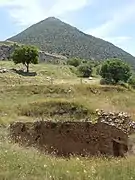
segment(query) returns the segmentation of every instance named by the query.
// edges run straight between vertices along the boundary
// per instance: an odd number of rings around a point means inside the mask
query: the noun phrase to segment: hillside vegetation
[[[13,180],[51,180],[135,180],[135,172],[134,168],[135,164],[135,157],[130,157],[127,159],[116,159],[94,158],[86,158],[72,157],[69,159],[56,158],[56,157],[45,155],[38,152],[33,148],[23,148],[13,144],[9,143],[6,137],[7,135],[5,130],[0,129],[0,179]]]
[[[77,113],[82,113],[82,116],[79,117],[79,120],[89,118],[94,120],[95,116],[95,109],[103,109],[107,111],[113,110],[120,111],[125,111],[131,114],[132,118],[135,118],[135,109],[134,111],[135,101],[134,90],[127,89],[123,87],[119,86],[115,86],[99,85],[99,78],[93,78],[93,80],[83,79],[78,77],[73,72],[68,65],[56,65],[46,64],[32,65],[30,69],[32,74],[30,76],[22,75],[12,69],[17,68],[21,68],[22,66],[16,66],[11,62],[1,62],[0,65],[2,67],[7,67],[8,72],[4,73],[0,73],[0,84],[1,88],[0,99],[0,114],[1,112],[0,121],[3,123],[7,123],[19,118],[22,119],[22,118],[31,120],[37,118],[41,118],[59,120],[78,120]]]
[[[117,159],[95,158],[86,158],[72,157],[69,159],[58,158],[40,153],[36,149],[32,148],[24,148],[19,146],[15,144],[10,143],[7,138],[7,133],[6,129],[1,128],[0,131],[0,179],[13,180],[42,180],[40,179],[47,180],[103,180],[135,180],[135,172],[134,168],[135,164],[135,157],[130,157],[126,159]]]
[[[23,148],[16,144],[9,143],[7,126],[10,122],[19,121],[50,120],[59,121],[75,120],[82,121],[90,120],[95,121],[96,116],[95,111],[97,109],[103,109],[106,111],[122,111],[127,112],[131,115],[133,120],[135,120],[135,101],[134,90],[125,88],[120,86],[110,86],[105,85],[103,86],[99,85],[99,78],[94,78],[93,80],[83,79],[82,80],[75,75],[69,65],[58,65],[44,64],[32,65],[29,71],[38,73],[33,76],[24,76],[23,74],[19,74],[12,69],[19,69],[23,67],[19,65],[15,65],[11,62],[0,62],[0,67],[5,68],[9,71],[5,73],[0,73],[0,121],[1,125],[0,130],[0,179],[13,180],[21,179],[22,180],[42,180],[40,179],[49,180],[110,180],[128,180],[135,179],[135,172],[134,168],[135,164],[135,157],[130,157],[123,159],[89,158],[72,157],[69,159],[58,158],[48,155],[42,154],[33,148]]]
[[[69,25],[53,17],[50,17],[30,27],[24,31],[15,36],[8,39],[8,40],[20,43],[26,44],[35,45],[41,49],[42,50],[50,53],[54,53],[59,54],[70,57],[78,57],[84,59],[100,60],[104,59],[117,57],[126,61],[134,66],[135,66],[135,58],[126,52],[110,43],[98,38],[96,38],[90,35],[88,35],[80,31],[76,28]]]

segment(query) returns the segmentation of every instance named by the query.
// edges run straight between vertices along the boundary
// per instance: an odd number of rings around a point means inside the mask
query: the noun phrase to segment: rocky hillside
[[[39,51],[39,58],[40,62],[47,62],[54,63],[58,64],[56,63],[61,63],[63,60],[63,63],[66,59],[66,57],[54,54],[51,54],[43,51]],[[11,56],[11,55],[15,49],[16,45],[12,43],[8,44],[10,43],[3,42],[0,42],[0,60],[9,60]]]
[[[38,46],[41,50],[46,51],[50,53],[54,53],[63,55],[71,57],[78,57],[87,59],[98,60],[117,57],[122,59],[126,61],[135,66],[135,59],[133,56],[119,48],[108,42],[98,38],[96,38],[90,35],[88,35],[80,31],[76,28],[69,25],[53,17],[50,17],[38,23],[33,25],[24,31],[17,35],[9,39],[11,41],[17,42],[19,43],[30,44]]]

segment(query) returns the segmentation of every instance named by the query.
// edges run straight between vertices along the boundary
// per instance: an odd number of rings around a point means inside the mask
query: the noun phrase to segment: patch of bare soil
[[[26,146],[34,146],[41,150],[52,154],[53,153],[59,156],[79,155],[83,156],[100,155],[119,156],[123,156],[128,150],[128,138],[127,134],[113,126],[103,123],[99,123],[93,124],[89,122],[58,122],[41,121],[33,123],[31,122],[24,123],[20,122],[12,123],[10,126],[10,135],[14,143],[19,143]]]

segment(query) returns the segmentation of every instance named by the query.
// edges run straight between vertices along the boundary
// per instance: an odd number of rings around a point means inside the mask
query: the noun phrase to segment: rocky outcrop
[[[127,134],[113,126],[103,123],[99,123],[93,124],[90,122],[56,122],[44,121],[34,122],[35,123],[29,122],[24,123],[22,122],[17,122],[10,125],[10,136],[14,142],[29,146],[34,146],[44,152],[53,153],[60,156],[78,155],[85,156],[101,155],[112,156],[123,156],[128,150],[128,138]]]
[[[54,64],[63,63],[61,64],[65,63],[65,62],[67,58],[64,56],[57,55],[53,54],[49,54],[49,53],[43,51],[39,51],[39,61],[41,62],[52,63]],[[6,45],[2,44],[4,45],[0,45],[0,60],[10,60],[11,56],[11,55],[17,46],[16,44],[10,45],[11,46],[7,45]]]

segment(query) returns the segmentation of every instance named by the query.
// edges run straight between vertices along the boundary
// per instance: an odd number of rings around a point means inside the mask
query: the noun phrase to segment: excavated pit
[[[94,124],[90,122],[59,122],[41,121],[36,122],[25,122],[27,123],[20,122],[12,123],[10,126],[10,135],[14,143],[19,143],[26,146],[32,146],[36,147],[41,150],[48,153],[66,157],[71,155],[88,156],[100,155],[111,156],[121,156],[123,157],[128,150],[128,135],[121,130],[115,127],[101,122]]]

